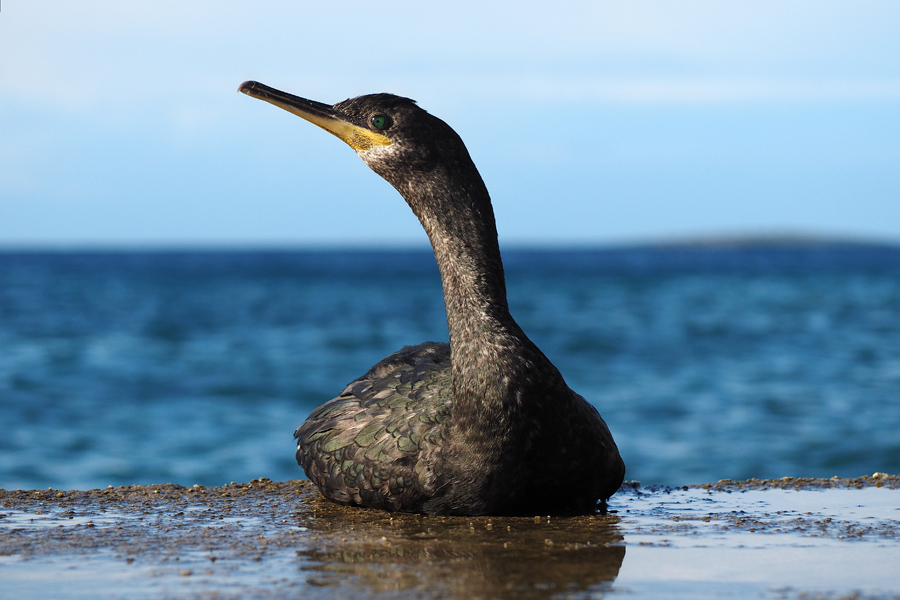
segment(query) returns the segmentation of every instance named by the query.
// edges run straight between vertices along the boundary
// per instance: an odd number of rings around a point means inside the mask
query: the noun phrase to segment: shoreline
[[[6,589],[17,598],[43,598],[52,584],[55,598],[187,598],[390,597],[552,598],[602,595],[636,597],[722,595],[760,594],[764,597],[792,598],[815,592],[827,598],[853,593],[900,598],[900,583],[889,576],[900,557],[900,475],[878,474],[856,478],[792,478],[720,482],[674,488],[627,482],[610,501],[608,514],[565,517],[432,517],[339,506],[324,500],[309,481],[275,482],[265,479],[214,487],[161,484],[87,490],[0,490],[0,572]]]

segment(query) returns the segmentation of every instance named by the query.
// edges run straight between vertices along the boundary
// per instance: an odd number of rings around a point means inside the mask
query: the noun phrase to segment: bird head
[[[493,248],[490,253],[500,256],[496,244],[496,229],[489,194],[462,140],[448,124],[417,106],[414,100],[386,93],[361,96],[340,102],[332,106],[303,98],[249,80],[239,86],[238,91],[280,107],[330,132],[352,147],[368,166],[398,190],[417,216],[436,247],[451,244]]]
[[[239,86],[238,91],[277,106],[310,122],[333,134],[352,147],[371,168],[397,187],[401,175],[437,167],[472,162],[459,136],[446,123],[417,106],[414,100],[387,93],[366,95],[342,101],[332,106],[293,95],[253,81],[248,81]]]

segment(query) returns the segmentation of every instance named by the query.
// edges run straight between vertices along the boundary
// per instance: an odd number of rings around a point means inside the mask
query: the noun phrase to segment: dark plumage
[[[296,432],[298,461],[325,497],[340,503],[431,514],[490,514],[590,512],[615,492],[623,480],[625,468],[609,430],[597,410],[567,386],[559,372],[522,331],[509,313],[502,264],[489,194],[461,139],[447,124],[418,107],[414,101],[389,94],[362,96],[330,106],[307,100],[248,81],[238,90],[279,106],[330,131],[352,146],[366,163],[400,192],[428,233],[441,274],[451,343],[429,343],[408,347],[381,361],[334,399],[316,409]]]

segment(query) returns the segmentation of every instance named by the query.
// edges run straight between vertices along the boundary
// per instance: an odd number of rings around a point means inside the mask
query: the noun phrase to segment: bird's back
[[[568,388],[556,414],[542,423],[526,422],[522,430],[536,433],[527,452],[517,444],[500,444],[497,454],[474,460],[466,454],[467,444],[458,438],[460,429],[453,427],[454,407],[450,368],[450,346],[443,343],[430,342],[402,349],[379,362],[364,375],[348,385],[340,395],[315,410],[293,436],[298,439],[297,460],[325,497],[339,503],[397,511],[448,514],[592,512],[598,500],[607,499],[621,483],[625,471],[609,431],[596,409]]]
[[[452,398],[449,344],[429,342],[404,348],[381,361],[360,378],[350,383],[340,395],[316,409],[294,435],[298,444],[296,457],[307,475],[327,498],[343,504],[366,506],[396,511],[431,512],[422,505],[437,498],[446,484],[441,472],[446,428],[442,426],[450,417]]]

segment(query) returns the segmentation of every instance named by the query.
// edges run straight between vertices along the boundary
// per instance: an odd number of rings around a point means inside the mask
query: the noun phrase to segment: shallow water
[[[900,594],[896,566],[900,560],[900,479],[895,475],[848,480],[790,480],[735,482],[677,489],[628,485],[612,499],[610,514],[575,517],[425,517],[335,506],[321,499],[307,482],[278,483],[259,481],[216,488],[183,488],[167,485],[70,492],[44,491],[0,492],[0,571],[4,592],[16,598],[430,598],[772,598],[897,598]]]
[[[900,579],[895,568],[900,555],[900,508],[897,490],[873,488],[860,489],[797,490],[783,489],[714,491],[705,493],[692,489],[626,501],[635,518],[628,511],[622,526],[632,528],[632,535],[626,536],[628,555],[616,581],[616,590],[646,597],[738,597],[828,597],[897,597],[900,593]]]
[[[293,459],[292,431],[312,410],[385,355],[407,344],[447,338],[440,283],[430,252],[0,253],[0,488],[88,488],[169,481],[185,485],[216,485],[264,476],[278,481],[303,476]],[[511,310],[527,332],[562,371],[570,385],[596,405],[609,423],[628,465],[630,480],[676,485],[729,478],[842,475],[900,471],[900,265],[900,250],[895,248],[826,246],[693,249],[643,248],[589,251],[505,252]]]

